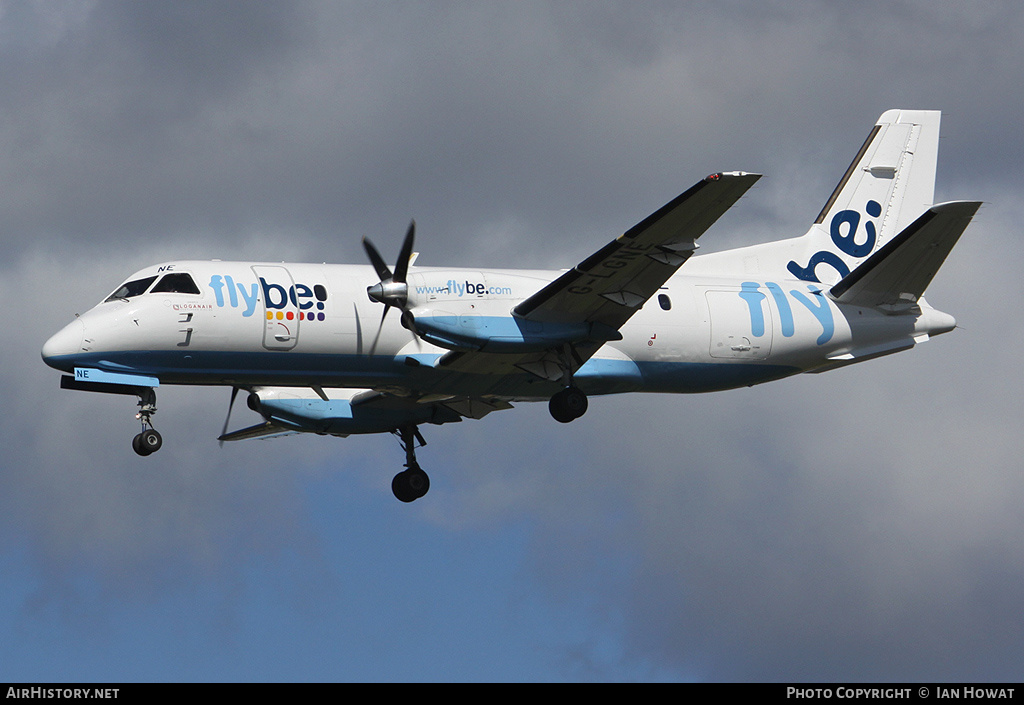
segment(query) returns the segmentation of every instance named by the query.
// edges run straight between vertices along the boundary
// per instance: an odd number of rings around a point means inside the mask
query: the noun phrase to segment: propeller
[[[368,355],[373,356],[390,308],[395,307],[402,311],[402,324],[412,332],[419,341],[412,314],[406,309],[408,302],[408,291],[407,276],[415,239],[415,220],[410,223],[406,234],[393,273],[387,265],[377,249],[367,238],[363,238],[363,246],[380,281],[366,289],[370,299],[384,304],[385,306],[377,331]]]
[[[222,432],[219,438],[219,446],[223,447],[224,442],[223,438],[227,433],[232,410],[239,388],[236,386],[232,388],[227,415],[222,430]]]

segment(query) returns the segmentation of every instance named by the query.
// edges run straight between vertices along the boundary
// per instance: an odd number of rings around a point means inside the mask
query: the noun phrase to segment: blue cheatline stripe
[[[159,379],[155,377],[105,371],[101,369],[74,367],[74,376],[76,381],[80,381],[105,384],[115,384],[146,387],[158,387],[160,383]]]
[[[415,356],[421,365],[409,366],[406,357],[259,352],[210,352],[192,351],[188,361],[181,352],[123,351],[116,353],[96,353],[68,356],[66,369],[89,368],[92,374],[102,373],[109,379],[129,379],[127,383],[139,386],[156,386],[160,384],[193,384],[226,385],[371,387],[393,383],[410,383],[425,394],[443,391],[469,395],[491,391],[504,396],[542,397],[554,383],[543,382],[527,372],[510,375],[459,375],[455,380],[450,372],[432,367],[440,355],[419,354]],[[702,362],[637,362],[632,360],[592,358],[574,375],[578,385],[590,395],[629,392],[690,393],[713,391],[762,383],[801,372],[799,368],[751,361],[712,363]],[[444,379],[446,389],[434,387]]]

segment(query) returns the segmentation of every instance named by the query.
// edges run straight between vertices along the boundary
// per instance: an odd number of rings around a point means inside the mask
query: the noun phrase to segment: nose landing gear
[[[142,425],[142,431],[132,439],[132,448],[137,454],[144,457],[154,453],[162,447],[162,437],[153,427],[151,417],[156,411],[156,401],[155,390],[151,388],[146,388],[139,392],[139,412],[135,415]]]

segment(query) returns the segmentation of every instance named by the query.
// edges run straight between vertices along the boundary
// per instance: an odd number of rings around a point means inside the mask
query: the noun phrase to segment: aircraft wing
[[[979,202],[958,201],[933,206],[829,290],[831,296],[839,302],[897,313],[913,308],[980,206]]]
[[[597,323],[617,331],[685,263],[697,248],[696,240],[760,178],[759,174],[730,172],[714,174],[699,182],[592,255],[516,306],[513,311],[515,316],[529,320],[560,323]],[[452,351],[442,357],[437,366],[455,372],[499,377],[523,370],[553,381],[560,379],[563,360],[553,351],[513,354]],[[572,346],[570,364],[574,372],[604,344],[594,341],[583,341]],[[486,391],[498,395],[504,393],[498,381]]]
[[[513,314],[524,319],[545,322],[592,322],[618,329],[669,279],[697,248],[696,240],[759,179],[760,175],[740,172],[714,174],[699,182],[592,255],[516,306]]]

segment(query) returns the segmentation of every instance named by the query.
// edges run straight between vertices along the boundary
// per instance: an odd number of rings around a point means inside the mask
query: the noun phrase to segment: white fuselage
[[[78,367],[156,377],[164,384],[270,385],[379,389],[424,395],[485,395],[508,400],[547,399],[558,384],[525,371],[515,375],[455,374],[436,365],[447,350],[415,338],[393,314],[380,323],[384,307],[367,296],[366,289],[378,280],[370,266],[206,261],[183,261],[148,267],[129,281],[173,273],[190,275],[199,293],[147,292],[123,298],[111,297],[79,317],[47,342],[42,354],[49,365],[69,372]],[[574,374],[576,382],[588,395],[629,391],[704,392],[755,384],[801,372],[820,370],[900,350],[955,327],[953,318],[921,304],[918,311],[896,315],[837,304],[820,285],[794,279],[713,275],[699,260],[714,260],[714,256],[696,257],[621,327],[622,339],[608,342]],[[512,307],[558,276],[561,272],[418,267],[409,271],[409,303],[420,325],[468,332],[466,340],[499,338],[512,321]]]

